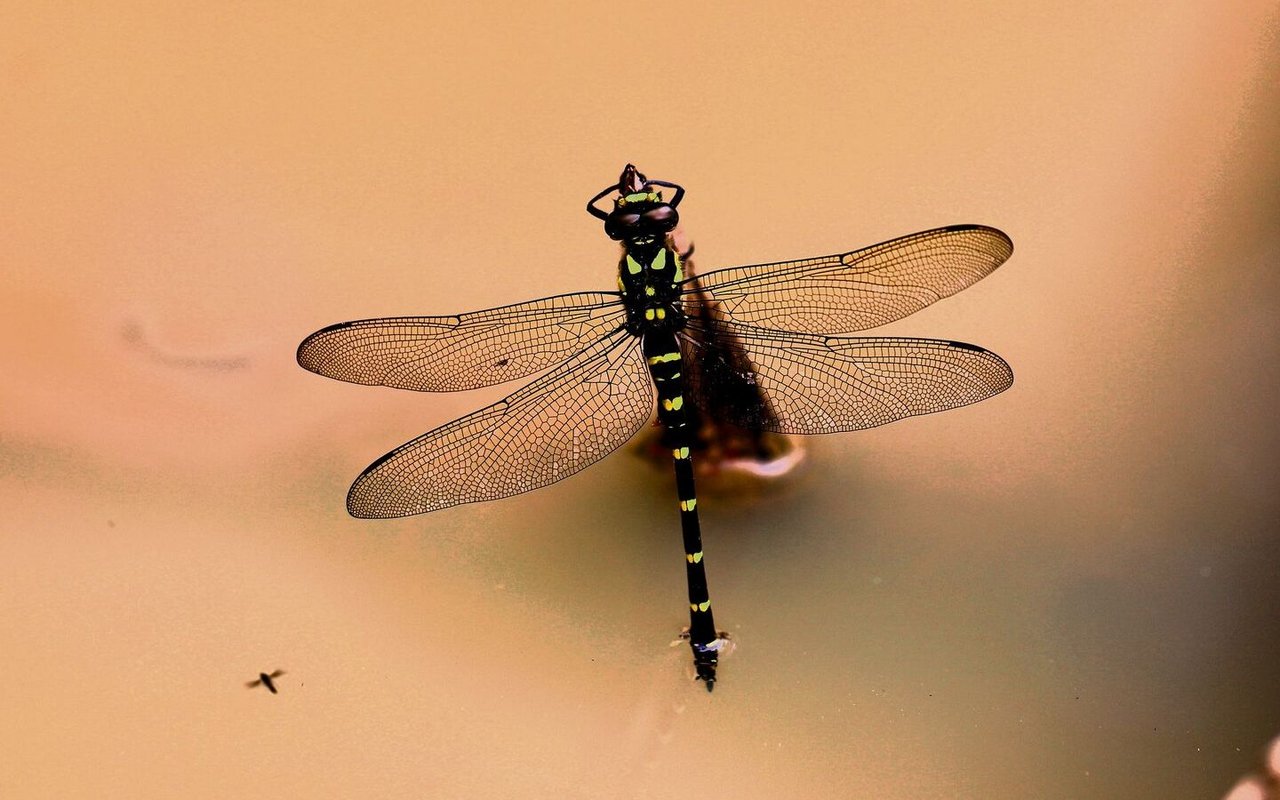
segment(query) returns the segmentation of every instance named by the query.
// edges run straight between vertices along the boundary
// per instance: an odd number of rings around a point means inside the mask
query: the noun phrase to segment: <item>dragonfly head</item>
[[[620,176],[617,185],[599,195],[596,199],[616,189],[613,212],[607,214],[589,205],[591,212],[604,220],[606,233],[614,240],[661,239],[677,226],[679,217],[676,207],[683,193],[683,188],[661,181],[650,181],[631,164],[627,164]],[[665,201],[659,186],[674,187],[677,191],[671,201]]]

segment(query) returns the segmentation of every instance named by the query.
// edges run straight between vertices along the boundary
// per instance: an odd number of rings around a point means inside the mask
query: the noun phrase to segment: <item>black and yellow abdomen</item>
[[[670,445],[675,469],[678,502],[684,542],[691,618],[690,636],[700,677],[709,682],[714,680],[716,630],[712,616],[704,563],[691,452],[694,442],[689,403],[685,390],[683,359],[675,332],[666,330],[651,330],[643,334],[642,349],[657,391],[658,400],[657,417],[668,433],[666,440]],[[704,671],[700,655],[706,655],[710,669]]]

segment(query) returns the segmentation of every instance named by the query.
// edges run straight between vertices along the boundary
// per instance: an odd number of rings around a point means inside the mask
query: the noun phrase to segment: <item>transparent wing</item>
[[[618,295],[603,293],[575,293],[450,317],[395,317],[344,322],[313,333],[300,344],[296,357],[301,366],[318,374],[346,382],[427,391],[462,391],[522,378],[559,363],[620,328],[626,314]]]
[[[1014,246],[1004,232],[985,226],[959,225],[917,233],[852,252],[802,260],[737,267],[715,271],[697,278],[717,312],[730,322],[772,329],[807,333],[840,334],[877,327],[906,316],[975,283],[1008,259]],[[684,290],[694,303],[698,289],[692,278]]]
[[[732,375],[737,382],[752,382],[759,387],[758,400],[722,406],[717,413],[732,413],[734,423],[752,429],[791,434],[822,434],[870,428],[911,416],[937,412],[978,402],[1007,389],[1013,382],[1012,370],[1000,357],[975,345],[943,340],[882,337],[829,337],[773,331],[719,323],[709,330],[705,321],[698,321],[702,336],[684,341],[708,367],[696,372],[695,399],[727,393],[712,382],[719,375]]]
[[[647,422],[654,409],[653,389],[637,338],[623,332],[600,341],[566,363],[499,402],[447,424],[393,450],[367,468],[351,487],[347,502],[349,513],[360,518],[388,518],[424,513],[460,504],[497,499],[543,487],[576,473],[621,446]]]

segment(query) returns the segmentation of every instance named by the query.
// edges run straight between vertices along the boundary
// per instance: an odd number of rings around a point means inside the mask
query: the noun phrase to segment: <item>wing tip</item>
[[[391,519],[407,517],[423,513],[428,509],[412,510],[390,509],[367,496],[357,495],[355,491],[356,487],[354,484],[348,495],[346,505],[348,515],[357,519]]]
[[[387,513],[385,504],[377,501],[377,492],[368,486],[370,476],[381,465],[393,456],[396,451],[392,451],[379,458],[367,467],[352,484],[348,491],[346,499],[346,510],[351,517],[359,519],[379,519],[407,516],[409,514]]]
[[[370,464],[352,484],[348,491],[346,499],[346,510],[351,517],[359,519],[394,519],[418,515],[437,509],[410,498],[406,500],[402,495],[398,499],[388,493],[385,480],[374,481],[374,476],[380,467],[398,455],[402,447],[385,454]],[[407,506],[405,502],[418,504]]]
[[[988,351],[989,355],[997,362],[1002,371],[1001,380],[994,392],[992,396],[1002,393],[1012,387],[1015,381],[1015,376],[1011,366],[1003,358],[996,354]]]
[[[945,226],[938,230],[950,232],[980,232],[991,235],[1002,242],[1008,253],[1005,257],[1005,261],[1014,252],[1014,245],[1010,236],[1002,230],[988,225],[973,223],[965,223]]]
[[[327,326],[308,335],[301,341],[296,350],[295,357],[298,364],[309,371],[322,375],[327,375],[322,370],[323,359],[318,355],[316,345],[321,340],[338,331],[352,327],[356,323],[350,322],[342,322]]]
[[[983,347],[971,343],[953,340],[945,340],[945,344],[950,347],[971,352],[990,364],[999,371],[998,380],[994,381],[989,384],[993,391],[986,397],[994,396],[1010,388],[1014,382],[1014,374],[1012,368],[1006,360],[997,354]]]

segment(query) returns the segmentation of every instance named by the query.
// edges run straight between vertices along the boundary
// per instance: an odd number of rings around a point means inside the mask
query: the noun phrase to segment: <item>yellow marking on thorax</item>
[[[628,253],[625,258],[627,269],[630,274],[638,274],[642,271],[643,267]]]
[[[647,361],[649,365],[654,365],[678,360],[680,357],[680,353],[676,352],[648,357]]]

